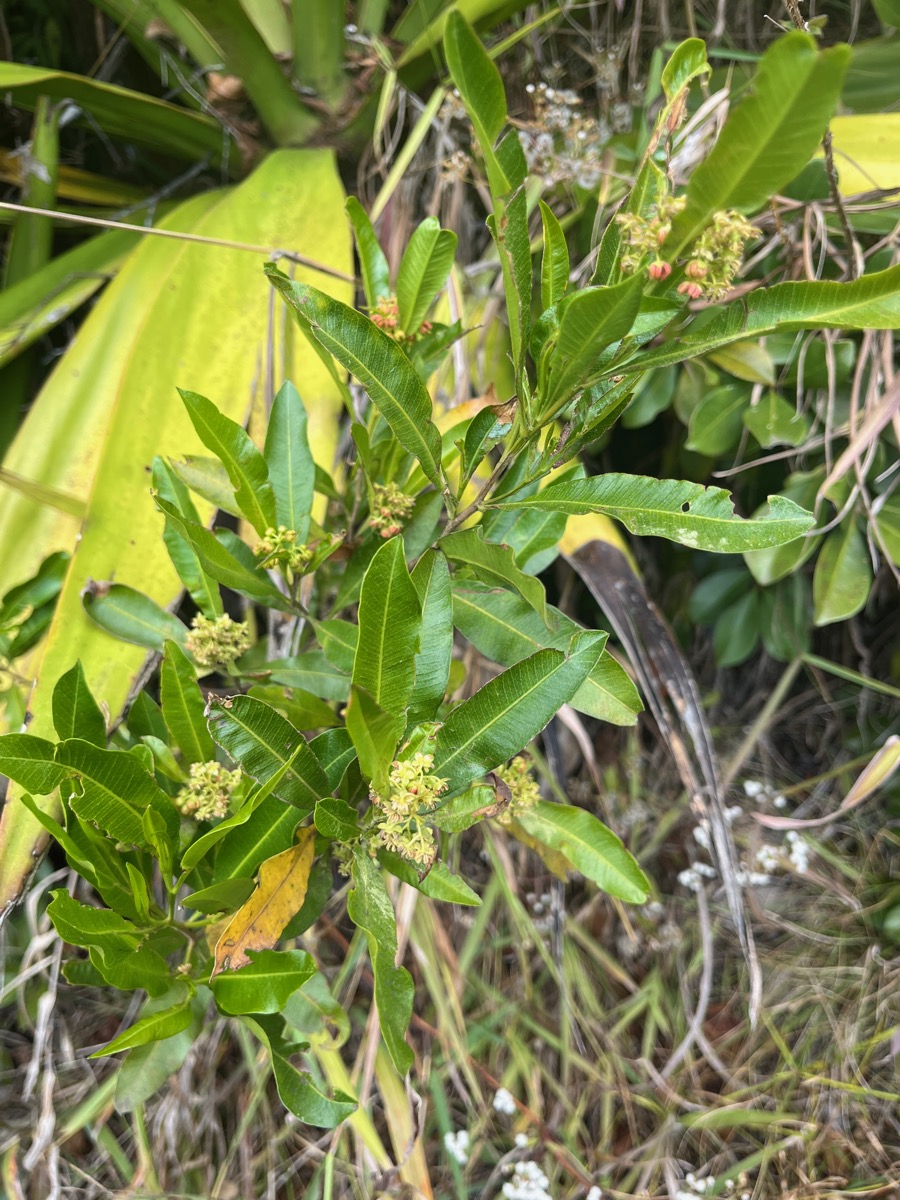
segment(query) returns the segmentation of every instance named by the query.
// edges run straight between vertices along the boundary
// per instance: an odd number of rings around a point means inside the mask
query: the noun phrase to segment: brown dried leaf
[[[314,857],[315,827],[301,829],[297,845],[264,861],[260,867],[257,887],[246,902],[231,918],[216,944],[213,977],[224,969],[237,969],[250,962],[246,950],[260,950],[272,948],[291,919],[304,904]]]

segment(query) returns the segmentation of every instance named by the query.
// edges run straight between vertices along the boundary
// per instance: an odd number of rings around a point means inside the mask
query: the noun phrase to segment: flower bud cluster
[[[297,532],[280,524],[277,528],[269,527],[255,548],[255,554],[260,560],[260,566],[278,565],[296,572],[302,572],[309,564],[313,556],[313,550],[310,546],[297,542]]]
[[[620,228],[623,248],[621,267],[626,274],[632,274],[638,270],[648,256],[652,255],[654,260],[649,269],[650,276],[655,279],[665,279],[671,272],[671,265],[659,259],[659,249],[671,231],[673,218],[684,209],[686,198],[664,195],[647,217],[637,213],[619,213],[615,219]]]
[[[241,780],[241,770],[229,771],[216,761],[191,764],[189,772],[189,781],[173,799],[174,806],[184,815],[202,821],[222,818],[227,814],[231,795]]]
[[[387,539],[399,533],[403,523],[411,515],[415,502],[414,498],[403,493],[394,482],[385,485],[373,484],[373,506],[369,521],[370,526],[378,531],[383,539]]]
[[[191,630],[186,639],[186,647],[199,666],[210,668],[229,664],[246,652],[252,643],[247,622],[236,622],[226,614],[212,619],[198,613],[193,619]]]
[[[678,293],[696,300],[702,296],[712,300],[720,299],[728,293],[741,266],[745,243],[756,237],[759,231],[736,210],[717,212],[692,249],[690,259],[685,267],[686,280],[678,288]]]
[[[413,333],[408,333],[399,327],[399,316],[398,303],[395,296],[379,297],[377,305],[370,313],[370,318],[375,325],[395,340],[399,342],[407,342],[414,341],[432,331],[432,322],[424,321]]]
[[[507,786],[511,794],[511,802],[495,819],[501,824],[508,825],[521,813],[533,807],[540,798],[540,788],[532,773],[529,759],[522,754],[513,759],[507,766],[498,768],[494,772]]]
[[[429,753],[417,753],[407,760],[394,762],[389,777],[389,789],[386,798],[373,792],[372,799],[380,814],[376,826],[378,838],[381,845],[410,861],[429,868],[435,860],[437,851],[433,831],[421,817],[436,808],[439,796],[447,789],[447,781],[431,774],[435,757]]]

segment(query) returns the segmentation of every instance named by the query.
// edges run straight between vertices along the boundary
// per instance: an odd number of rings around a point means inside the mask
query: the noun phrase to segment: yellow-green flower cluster
[[[640,268],[647,257],[652,254],[654,261],[649,270],[653,278],[665,278],[671,270],[670,266],[659,259],[659,249],[670,233],[673,219],[685,206],[685,198],[668,195],[662,197],[647,217],[634,213],[619,213],[615,219],[620,227],[623,252],[621,259],[622,270],[627,274],[632,274]]]
[[[381,537],[387,539],[401,532],[402,524],[411,514],[416,500],[401,491],[396,483],[391,482],[385,485],[375,484],[373,488],[373,506],[368,523],[380,533]]]
[[[389,778],[389,789],[386,798],[373,792],[372,800],[381,813],[375,827],[380,844],[404,858],[421,866],[430,867],[436,858],[436,848],[434,832],[421,817],[436,808],[439,796],[447,789],[447,781],[431,774],[435,757],[429,753],[416,753],[410,759],[393,763]]]
[[[198,613],[193,619],[191,631],[186,638],[186,647],[199,666],[209,668],[230,664],[249,649],[252,641],[247,623],[235,621],[226,614],[212,619]]]
[[[678,292],[696,299],[703,296],[711,300],[721,299],[729,291],[740,268],[746,242],[758,236],[758,230],[736,210],[717,212],[692,249],[690,259],[685,268],[686,280],[678,287]]]
[[[414,341],[431,331],[432,325],[430,321],[425,321],[415,330],[408,332],[399,327],[399,316],[398,303],[395,296],[380,297],[375,307],[370,314],[370,318],[375,325],[397,341]]]
[[[189,781],[174,798],[173,804],[184,815],[202,821],[222,818],[227,814],[231,795],[241,780],[241,770],[229,771],[216,761],[191,764],[189,772]]]
[[[498,768],[493,772],[510,788],[511,800],[508,807],[495,818],[500,824],[507,825],[521,813],[533,807],[540,799],[540,788],[532,773],[529,758],[521,755],[513,759],[507,766]]]
[[[276,564],[283,568],[287,568],[295,572],[302,572],[309,564],[313,557],[313,549],[302,543],[298,544],[296,531],[280,524],[277,528],[269,527],[255,548],[255,554],[260,560],[260,566],[267,566]]]

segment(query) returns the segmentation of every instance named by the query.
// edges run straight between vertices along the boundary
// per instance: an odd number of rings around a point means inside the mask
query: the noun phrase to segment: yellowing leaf
[[[847,196],[879,189],[895,189],[900,187],[900,112],[839,116],[832,118],[831,127],[835,160],[838,172],[840,191]]]
[[[246,950],[262,950],[272,948],[289,922],[302,906],[306,896],[313,861],[316,831],[312,826],[301,831],[297,845],[261,863],[258,885],[247,901],[230,920],[220,936],[215,949],[213,976],[226,969],[235,970],[250,962]]]

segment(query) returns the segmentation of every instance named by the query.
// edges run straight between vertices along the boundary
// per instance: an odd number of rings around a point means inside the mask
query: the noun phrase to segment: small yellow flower
[[[415,498],[405,495],[394,482],[385,485],[375,484],[373,488],[373,505],[369,520],[370,526],[377,530],[384,539],[394,536],[400,532],[404,521],[411,515],[415,502]]]
[[[497,768],[494,773],[506,784],[510,791],[511,801],[505,810],[495,818],[500,824],[507,825],[521,813],[533,807],[540,799],[540,788],[532,773],[530,761],[527,756],[521,755],[513,759],[507,766]]]
[[[255,548],[255,554],[261,561],[260,566],[268,566],[276,563],[295,572],[302,572],[309,564],[313,557],[313,549],[305,544],[297,544],[297,532],[280,524],[276,529],[270,526]]]
[[[186,647],[199,666],[209,668],[227,665],[250,649],[251,639],[247,622],[235,622],[227,613],[212,619],[198,613],[192,620],[192,628],[186,639]]]
[[[222,818],[227,814],[231,795],[241,780],[241,770],[229,771],[216,761],[191,764],[189,772],[189,781],[174,798],[173,804],[184,815],[202,821]]]
[[[447,781],[431,774],[435,757],[429,753],[416,753],[407,760],[395,762],[389,776],[389,788],[386,798],[373,792],[371,798],[381,815],[375,827],[380,844],[404,858],[425,867],[430,867],[435,860],[437,851],[434,832],[421,817],[436,808],[439,797],[447,789]]]

